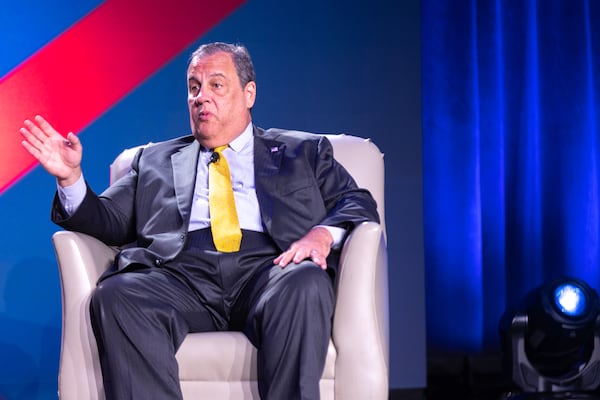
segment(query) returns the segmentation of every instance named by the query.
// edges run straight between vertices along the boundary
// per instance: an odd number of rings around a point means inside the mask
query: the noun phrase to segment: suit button
[[[182,243],[185,239],[185,234],[181,234],[180,237],[180,241],[182,241]]]
[[[159,267],[163,265],[163,260],[159,258],[156,258],[154,262],[157,267]]]

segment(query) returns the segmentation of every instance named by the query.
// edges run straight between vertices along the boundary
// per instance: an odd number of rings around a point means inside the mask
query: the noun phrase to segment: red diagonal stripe
[[[175,1],[108,0],[0,80],[0,193],[33,167],[37,163],[20,145],[21,138],[18,131],[25,119],[41,113],[60,131],[66,134],[69,130],[77,133],[193,42],[241,4],[244,0],[179,0]]]

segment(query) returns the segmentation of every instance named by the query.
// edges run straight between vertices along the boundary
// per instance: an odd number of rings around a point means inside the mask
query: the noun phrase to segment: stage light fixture
[[[507,310],[500,321],[500,331],[505,371],[515,385],[525,393],[547,394],[592,393],[600,386],[600,302],[597,292],[582,280],[564,277],[539,286],[528,293],[514,310]]]

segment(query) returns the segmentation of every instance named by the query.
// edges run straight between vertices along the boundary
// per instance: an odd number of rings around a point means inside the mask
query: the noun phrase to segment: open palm
[[[36,116],[33,121],[27,119],[20,131],[24,139],[21,143],[33,157],[37,159],[40,163],[49,173],[57,178],[61,184],[65,186],[72,183],[79,178],[81,174],[80,167],[82,156],[82,147],[80,142],[76,135],[69,133],[66,139],[59,133],[41,116]]]

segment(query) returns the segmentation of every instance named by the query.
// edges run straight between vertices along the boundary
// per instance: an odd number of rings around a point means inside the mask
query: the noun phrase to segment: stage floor
[[[487,354],[474,357],[464,356],[441,356],[429,357],[427,363],[427,387],[422,389],[394,389],[390,390],[389,400],[447,400],[451,399],[464,400],[600,400],[600,390],[593,393],[536,393],[526,394],[518,392],[502,370],[502,363],[501,356],[497,354]]]

